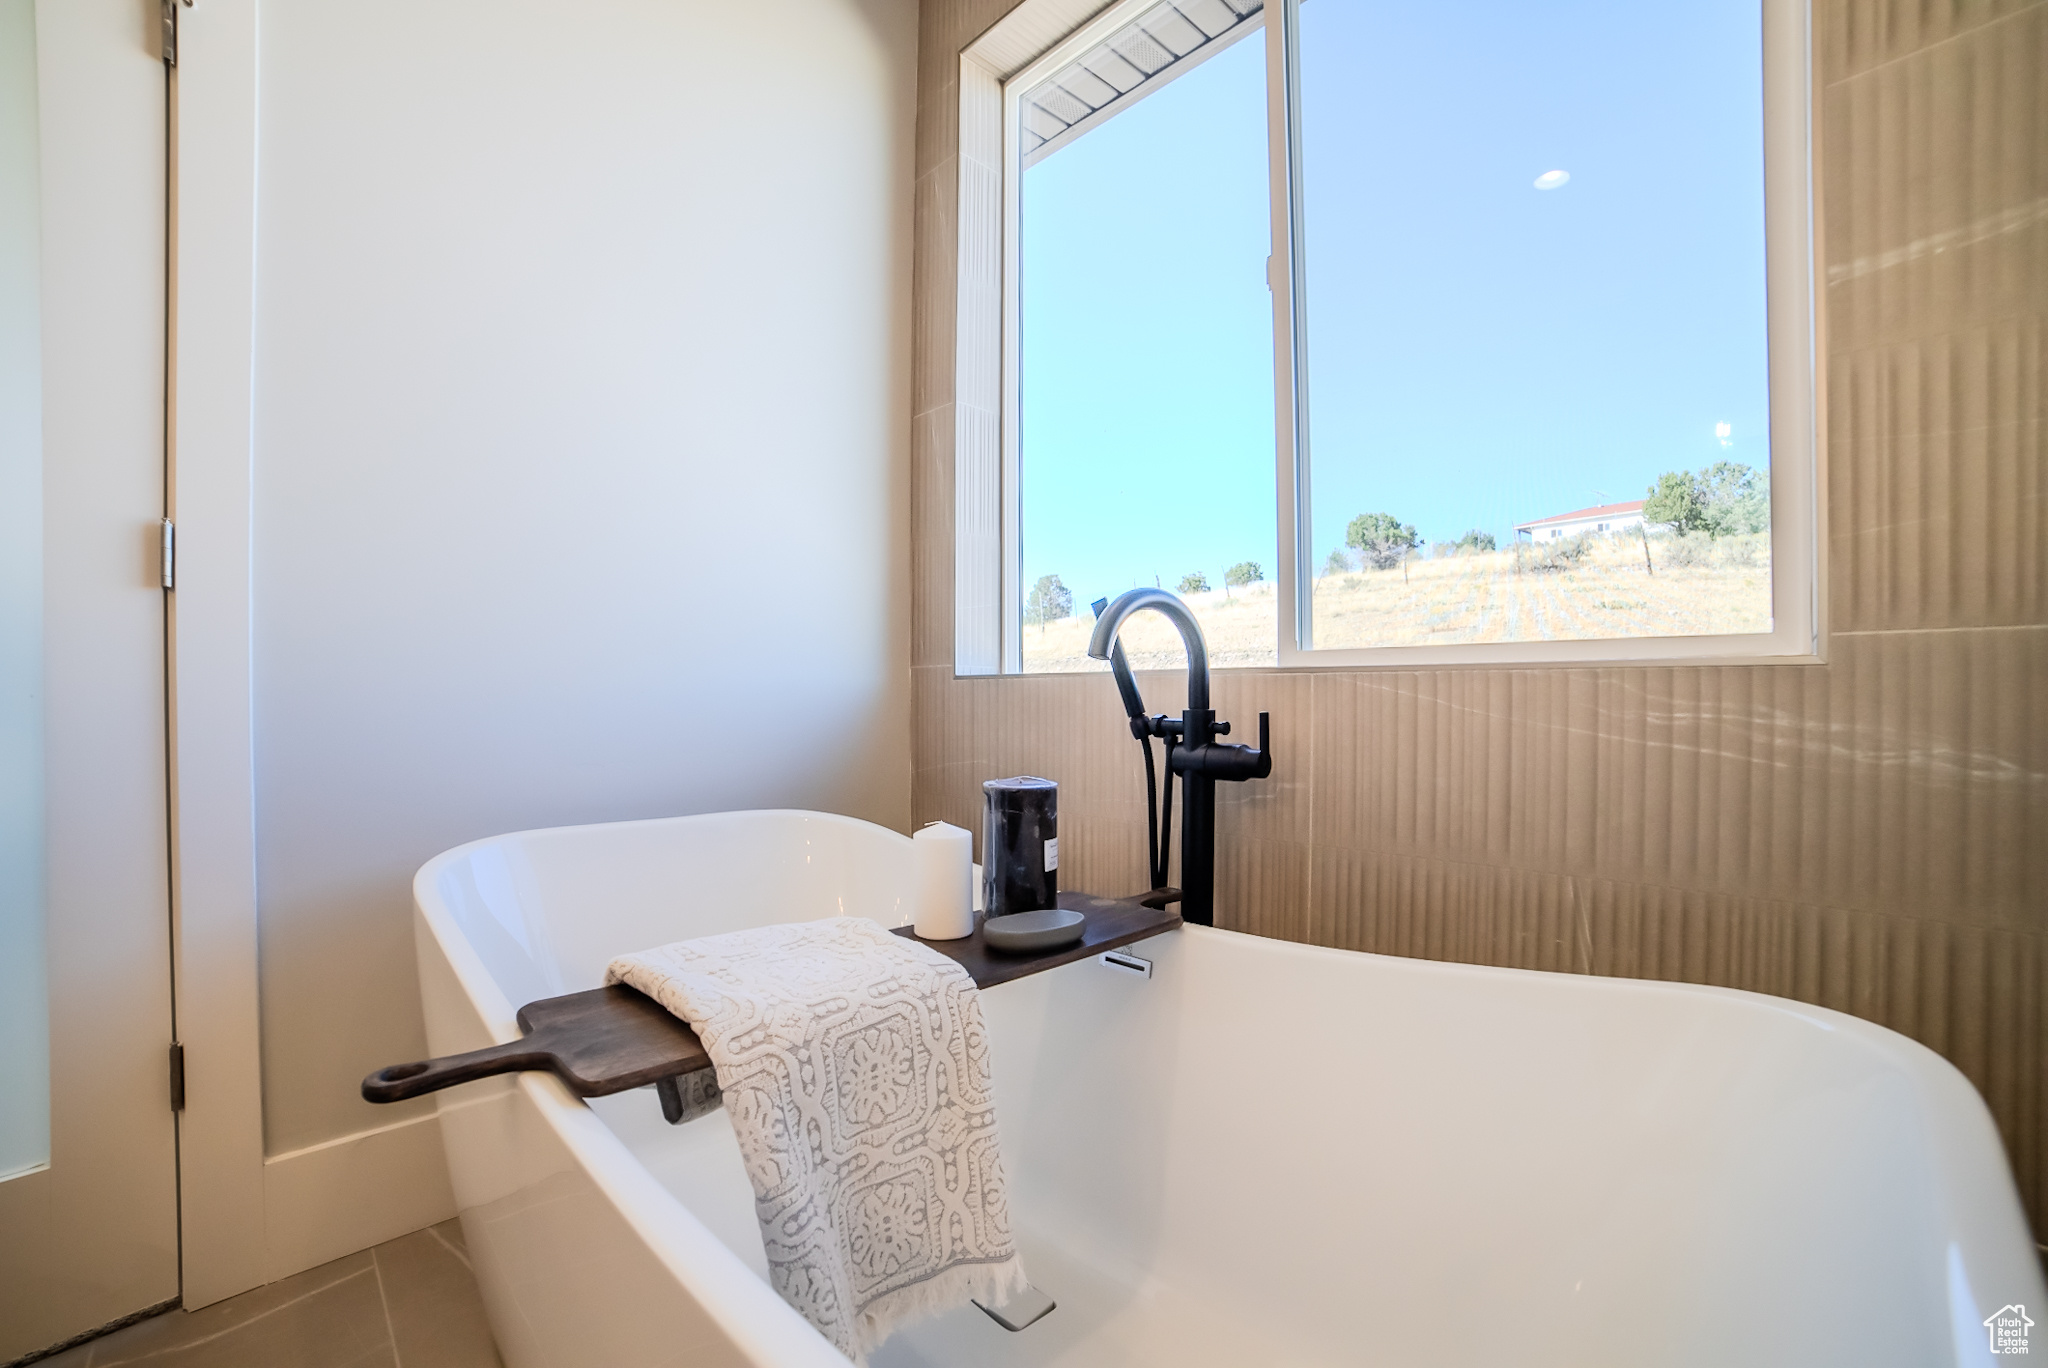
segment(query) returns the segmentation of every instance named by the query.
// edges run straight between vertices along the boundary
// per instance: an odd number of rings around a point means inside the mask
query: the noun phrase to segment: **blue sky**
[[[1412,6],[1316,0],[1302,7],[1315,555],[1319,563],[1356,512],[1391,511],[1433,541],[1479,526],[1505,539],[1512,522],[1641,495],[1658,472],[1729,458],[1767,464],[1757,6],[1467,3]],[[1025,172],[1021,256],[1025,576],[1058,573],[1080,600],[1201,569],[1214,584],[1227,564],[1249,558],[1276,574],[1264,35],[1255,34]],[[1551,169],[1571,176],[1560,189],[1537,190],[1532,182]]]

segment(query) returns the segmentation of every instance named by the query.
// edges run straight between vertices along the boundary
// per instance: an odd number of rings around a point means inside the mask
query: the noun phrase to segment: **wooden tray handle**
[[[534,1040],[530,1037],[461,1054],[390,1066],[371,1073],[362,1081],[362,1097],[372,1103],[389,1103],[428,1094],[450,1086],[495,1075],[551,1067],[553,1054],[534,1048]]]

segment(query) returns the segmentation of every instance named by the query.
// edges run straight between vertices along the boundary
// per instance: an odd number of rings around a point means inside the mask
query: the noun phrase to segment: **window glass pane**
[[[1024,668],[1028,672],[1107,668],[1085,658],[1092,600],[1142,585],[1180,589],[1196,609],[1216,665],[1272,664],[1276,655],[1272,308],[1265,275],[1270,236],[1264,36],[1254,4],[1162,4],[1020,100],[1025,162],[1021,189],[1019,414]],[[1125,628],[1125,647],[1139,666],[1179,667],[1182,650],[1170,624],[1150,613]]]
[[[1578,0],[1536,6],[1497,0],[1421,5],[1369,0],[1308,0],[1300,9],[1307,352],[1314,647],[1329,648],[1750,633],[1771,628],[1760,9],[1755,0],[1674,5]]]

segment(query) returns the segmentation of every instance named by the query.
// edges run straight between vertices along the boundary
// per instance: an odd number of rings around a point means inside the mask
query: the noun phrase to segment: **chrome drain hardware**
[[[1022,1331],[1055,1309],[1058,1303],[1034,1286],[1027,1284],[1023,1290],[1010,1298],[1000,1309],[992,1308],[976,1300],[973,1304],[1009,1332]]]

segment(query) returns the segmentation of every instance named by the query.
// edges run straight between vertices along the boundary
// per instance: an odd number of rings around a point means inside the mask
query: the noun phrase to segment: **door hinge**
[[[159,0],[160,14],[160,35],[161,57],[165,67],[175,67],[177,63],[178,26],[177,13],[180,0]],[[195,0],[181,0],[184,8],[191,8]]]
[[[167,590],[175,589],[175,527],[172,519],[164,518],[160,522],[161,587]]]
[[[183,1043],[173,1043],[169,1049],[169,1073],[171,1109],[175,1112],[181,1112],[185,1107],[186,1090],[185,1079],[185,1056]]]

